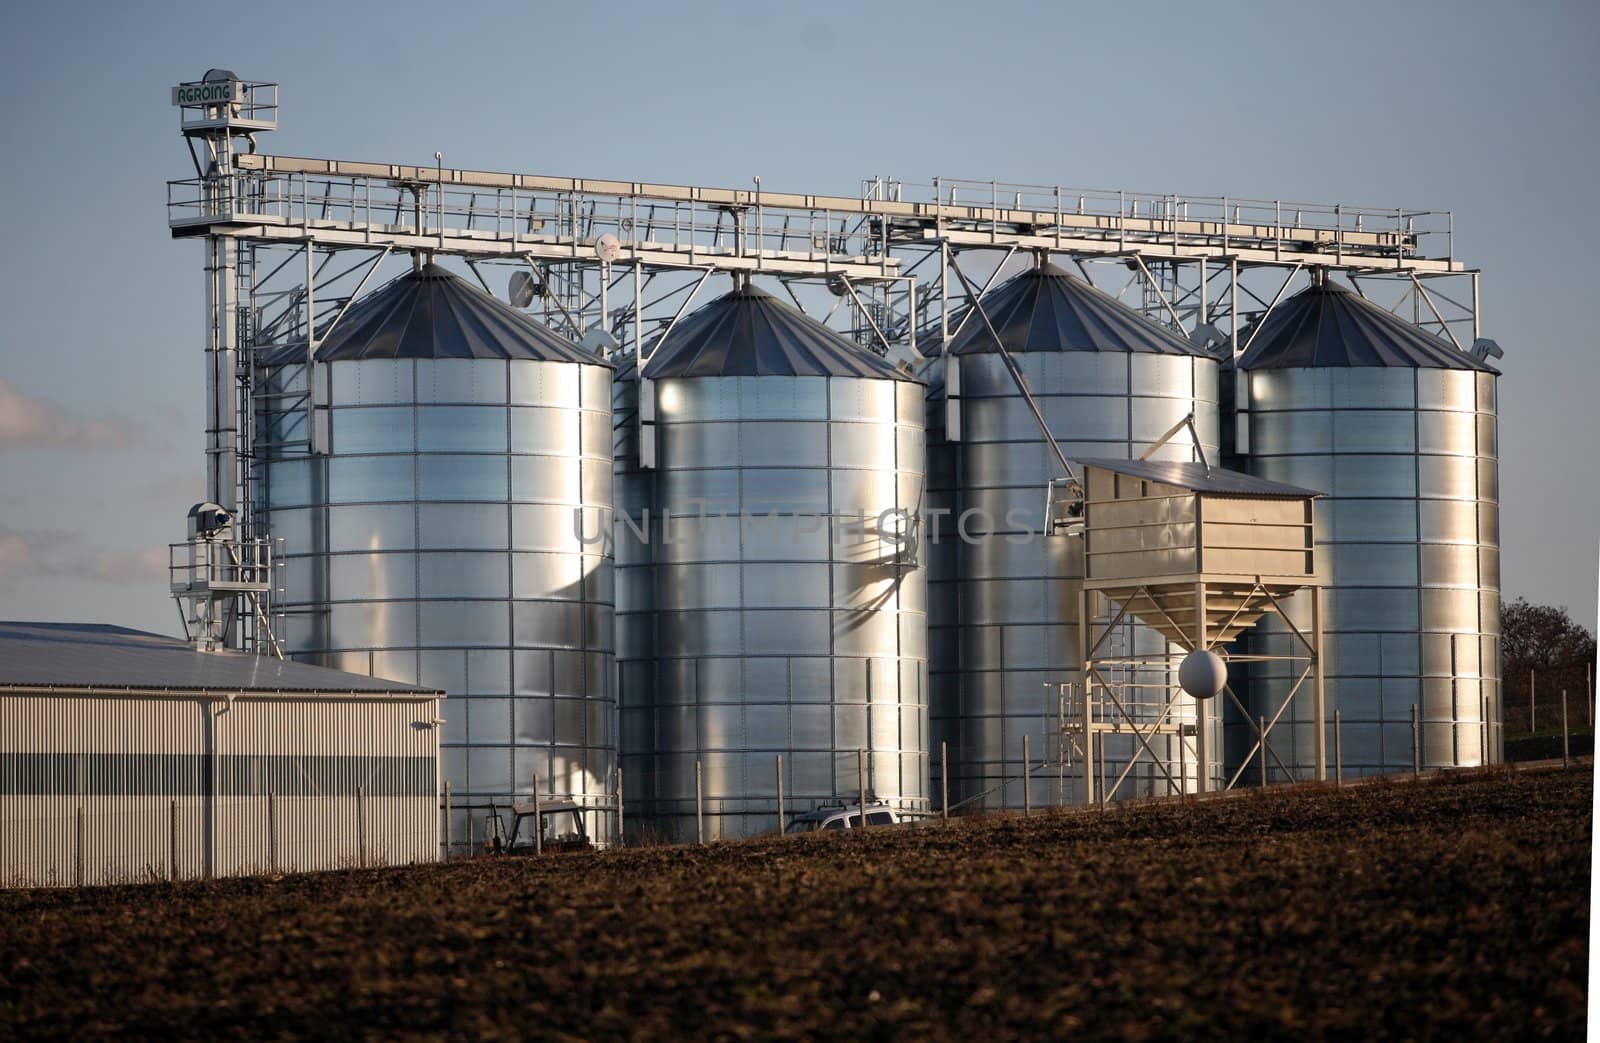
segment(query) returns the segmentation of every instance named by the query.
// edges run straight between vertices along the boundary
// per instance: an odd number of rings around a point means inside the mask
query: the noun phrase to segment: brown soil
[[[1455,775],[1425,782],[1272,791],[1207,802],[1064,815],[1000,816],[937,825],[678,847],[223,882],[0,894],[0,1039],[46,1036],[854,1039],[1391,1039],[1582,1038],[1585,1012],[1592,776],[1585,770]]]

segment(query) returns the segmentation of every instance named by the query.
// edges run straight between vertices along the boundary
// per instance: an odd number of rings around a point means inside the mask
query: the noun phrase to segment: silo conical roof
[[[1236,362],[1240,370],[1300,368],[1399,367],[1499,372],[1491,366],[1341,286],[1325,283],[1314,285],[1279,303],[1267,317],[1239,335],[1241,341],[1251,345]]]
[[[679,322],[647,357],[644,373],[645,378],[748,376],[833,376],[916,381],[912,377],[821,323],[758,288],[745,285],[705,305]]]
[[[319,362],[374,359],[501,359],[556,361],[609,366],[608,362],[472,285],[441,266],[429,263],[392,281],[353,304],[315,353]]]
[[[1044,264],[1020,273],[985,295],[982,300],[983,309],[1008,352],[1109,352],[1212,356],[1143,315],[1053,264]],[[957,355],[995,352],[994,342],[979,316],[972,316],[952,342],[949,350]]]

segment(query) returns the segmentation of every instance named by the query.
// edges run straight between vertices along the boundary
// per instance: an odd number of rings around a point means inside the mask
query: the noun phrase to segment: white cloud
[[[27,574],[32,570],[34,559],[32,550],[27,540],[18,533],[0,531],[0,576]]]
[[[140,584],[161,581],[167,577],[168,553],[165,546],[155,545],[118,549],[88,549],[81,537],[57,531],[25,531],[0,529],[0,576],[38,576],[81,579],[117,584]]]
[[[150,545],[119,552],[98,552],[90,556],[86,564],[89,577],[107,582],[118,583],[140,583],[164,580],[168,575],[169,558],[167,547]]]
[[[129,420],[113,417],[83,420],[74,417],[54,402],[25,394],[4,378],[0,378],[0,448],[59,448],[78,449],[119,448],[137,444],[143,440],[141,430]]]
[[[175,511],[180,508],[185,510],[190,506],[206,499],[206,481],[200,470],[200,454],[196,452],[194,474],[161,477],[139,482],[133,488],[134,493],[171,506]],[[174,514],[175,521],[181,520]]]

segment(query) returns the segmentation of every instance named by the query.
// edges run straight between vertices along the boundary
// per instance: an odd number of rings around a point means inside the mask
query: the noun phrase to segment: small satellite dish
[[[844,297],[848,292],[848,284],[843,276],[835,275],[828,278],[827,283],[828,290],[836,297]]]
[[[529,306],[541,288],[539,283],[529,271],[523,270],[517,270],[511,274],[508,286],[508,299],[514,308],[525,308]]]
[[[595,254],[603,262],[609,263],[615,260],[621,254],[621,242],[614,234],[606,233],[598,237],[594,245]]]
[[[1189,653],[1182,661],[1179,667],[1179,685],[1191,697],[1200,700],[1212,698],[1220,694],[1226,685],[1228,672],[1226,661],[1219,655],[1209,650],[1201,649]]]
[[[621,345],[616,337],[603,329],[592,329],[584,335],[580,342],[581,346],[602,357],[607,357]]]

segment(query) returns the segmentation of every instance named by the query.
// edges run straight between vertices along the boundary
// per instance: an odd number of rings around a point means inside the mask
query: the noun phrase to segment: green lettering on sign
[[[190,106],[231,103],[244,100],[244,85],[237,80],[221,81],[181,84],[172,88],[172,105],[177,106]]]

